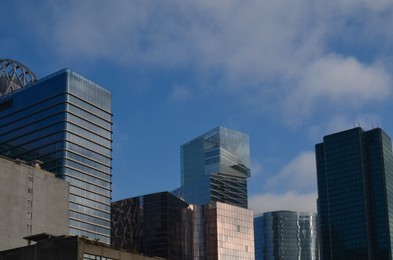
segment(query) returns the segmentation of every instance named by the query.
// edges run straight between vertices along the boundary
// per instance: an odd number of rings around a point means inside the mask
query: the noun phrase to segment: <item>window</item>
[[[84,253],[83,256],[83,260],[116,260],[112,258],[106,258],[108,257],[94,255],[86,253]]]

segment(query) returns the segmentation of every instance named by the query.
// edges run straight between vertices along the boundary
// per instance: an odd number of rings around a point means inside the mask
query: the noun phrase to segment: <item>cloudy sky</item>
[[[316,211],[315,200],[317,196],[314,147],[327,134],[359,126],[367,130],[379,126],[393,137],[392,104],[393,86],[393,4],[392,0],[296,0],[201,0],[197,1],[169,0],[70,0],[66,1],[46,0],[19,0],[7,1],[1,0],[0,5],[1,29],[0,58],[12,58],[25,64],[40,78],[64,68],[70,68],[113,92],[113,200],[178,188],[180,184],[180,145],[219,125],[250,134],[252,176],[249,180],[249,205],[256,213],[273,210],[285,209],[301,211]]]

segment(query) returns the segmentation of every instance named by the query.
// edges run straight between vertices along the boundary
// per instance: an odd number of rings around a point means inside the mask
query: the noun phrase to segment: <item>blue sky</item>
[[[393,81],[393,2],[389,0],[368,1],[364,0],[262,0],[258,1],[222,0],[181,1],[127,0],[71,0],[67,1],[31,0],[0,1],[1,30],[0,49],[2,58],[12,58],[25,64],[40,78],[63,68],[70,68],[113,92],[113,200],[177,188],[180,184],[180,145],[219,125],[250,134],[252,176],[249,180],[249,206],[256,212],[284,209],[303,211],[316,211],[315,200],[317,196],[314,151],[314,145],[322,140],[324,135],[361,125],[366,131],[378,125],[393,137],[392,109]]]

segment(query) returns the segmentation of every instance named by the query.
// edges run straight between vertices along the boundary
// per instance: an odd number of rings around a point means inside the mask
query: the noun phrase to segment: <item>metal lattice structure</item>
[[[0,59],[0,97],[6,95],[31,83],[37,81],[37,77],[35,75],[28,67],[17,61],[10,59]]]

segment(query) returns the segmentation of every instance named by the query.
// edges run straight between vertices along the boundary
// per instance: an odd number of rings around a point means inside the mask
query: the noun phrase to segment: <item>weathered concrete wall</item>
[[[9,160],[4,158],[0,158],[0,250],[4,250],[17,247],[26,246],[28,242],[23,237],[44,232],[55,235],[61,235],[68,234],[69,183],[57,178],[53,174],[31,166],[18,162]]]

